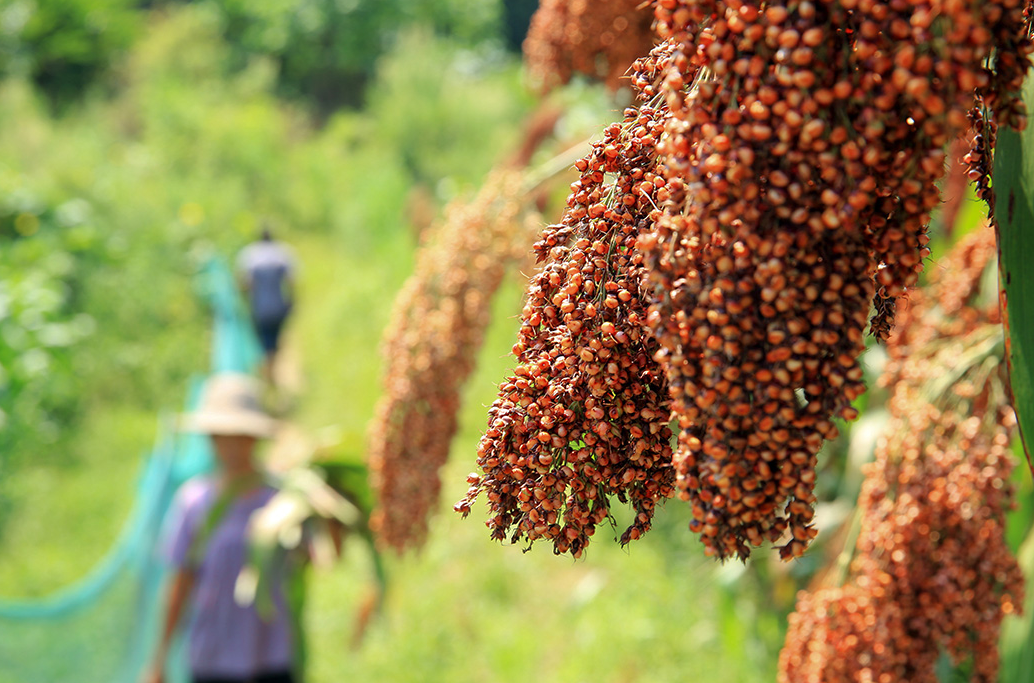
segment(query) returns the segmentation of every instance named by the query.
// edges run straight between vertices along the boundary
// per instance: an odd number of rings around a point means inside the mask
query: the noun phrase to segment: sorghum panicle
[[[631,505],[636,517],[620,538],[623,545],[648,531],[657,502],[672,495],[670,412],[664,378],[653,357],[656,347],[645,330],[646,304],[641,290],[642,258],[635,246],[638,235],[648,228],[665,181],[657,175],[655,140],[664,130],[663,112],[655,101],[625,110],[623,122],[611,124],[586,157],[575,163],[582,176],[573,185],[561,223],[547,227],[535,247],[542,266],[530,280],[518,340],[513,349],[518,365],[504,382],[490,410],[488,429],[479,445],[478,464],[482,472],[470,476],[471,489],[455,509],[467,515],[475,498],[484,493],[490,507],[489,527],[497,540],[549,540],[556,552],[580,556],[598,525],[608,518],[612,498]],[[671,54],[659,49],[649,60],[655,71]]]
[[[995,296],[980,290],[983,273],[995,254],[993,232],[986,229],[965,239],[948,258],[942,259],[931,293],[915,292],[901,325],[888,342],[889,363],[881,382],[892,389],[891,419],[878,446],[875,462],[867,466],[859,506],[861,525],[845,586],[800,593],[780,661],[780,681],[871,681],[936,683],[937,662],[943,650],[957,663],[972,660],[972,681],[991,683],[997,680],[999,627],[1003,616],[1017,610],[1023,599],[1023,576],[1004,539],[1004,523],[1013,492],[1008,478],[1015,464],[1008,450],[1017,423],[1007,399],[1002,330]]]
[[[1025,124],[1015,71],[1029,65],[1030,45],[1019,0],[936,3],[863,0],[750,3],[739,0],[657,0],[655,9],[660,37],[674,41],[674,56],[661,90],[671,114],[658,150],[668,196],[654,230],[640,239],[654,302],[647,320],[658,342],[681,431],[675,458],[680,494],[692,504],[694,523],[709,552],[723,558],[748,556],[752,546],[781,539],[783,558],[799,556],[816,532],[811,524],[816,453],[837,432],[833,419],[854,417],[852,403],[864,390],[859,362],[866,326],[881,340],[890,333],[899,298],[913,289],[927,253],[926,227],[941,198],[936,183],[945,172],[945,144],[964,131],[976,93],[995,101],[994,114],[1012,126]],[[987,68],[991,54],[1002,73]]]
[[[652,48],[655,38],[651,28],[652,14],[641,0],[542,0],[532,19],[523,47],[526,68],[540,89],[546,91],[567,83],[578,73],[602,81],[613,91],[624,83],[623,77],[634,60],[646,54]]]
[[[386,363],[384,390],[369,429],[369,461],[378,502],[370,521],[380,543],[397,551],[422,545],[426,536],[428,518],[440,495],[439,469],[446,461],[456,428],[461,391],[472,370],[490,317],[490,301],[508,268],[521,258],[533,233],[522,217],[524,203],[520,188],[522,173],[517,170],[497,170],[471,202],[456,201],[446,209],[442,224],[418,252],[415,270],[397,297],[383,343],[383,353]]]

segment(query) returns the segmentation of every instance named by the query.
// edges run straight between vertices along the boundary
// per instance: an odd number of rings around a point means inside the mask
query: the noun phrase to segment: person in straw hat
[[[253,604],[239,604],[235,598],[235,585],[246,560],[248,520],[273,497],[277,490],[267,482],[254,459],[257,441],[272,436],[277,424],[260,406],[260,383],[248,375],[229,373],[212,376],[204,387],[198,409],[183,418],[184,429],[210,435],[218,466],[214,475],[191,480],[182,486],[170,512],[166,555],[174,570],[168,593],[164,625],[156,654],[143,679],[149,683],[161,683],[170,645],[182,617],[189,617],[187,634],[190,672],[194,683],[292,683],[296,660],[291,618],[282,588],[286,564],[274,579],[272,614],[260,613]]]

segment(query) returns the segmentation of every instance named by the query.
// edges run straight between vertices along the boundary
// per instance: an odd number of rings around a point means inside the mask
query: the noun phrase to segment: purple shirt
[[[246,528],[252,513],[265,505],[276,492],[274,488],[265,486],[245,494],[228,505],[201,552],[191,550],[192,543],[218,496],[214,480],[207,478],[196,478],[185,483],[177,493],[171,512],[169,559],[176,568],[194,568],[195,578],[190,604],[190,623],[188,633],[190,668],[195,677],[247,678],[263,673],[284,672],[292,669],[293,655],[290,618],[284,602],[282,580],[276,580],[273,595],[274,614],[264,621],[253,605],[241,606],[234,599],[234,587],[247,556]],[[196,566],[192,556],[202,557]]]

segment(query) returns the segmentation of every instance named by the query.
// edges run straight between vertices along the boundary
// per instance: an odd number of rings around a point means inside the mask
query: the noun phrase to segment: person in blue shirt
[[[264,353],[263,376],[271,386],[275,386],[276,359],[283,327],[293,308],[294,302],[294,289],[295,259],[290,249],[282,243],[273,239],[269,227],[264,227],[260,240],[246,246],[240,253],[237,264],[239,280],[246,295],[256,333]]]

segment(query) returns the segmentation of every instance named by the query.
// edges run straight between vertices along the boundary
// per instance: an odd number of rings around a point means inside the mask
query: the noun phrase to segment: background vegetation
[[[129,509],[142,454],[154,438],[158,414],[174,412],[190,376],[207,369],[208,316],[192,290],[192,274],[212,251],[230,258],[266,221],[297,250],[301,264],[300,306],[287,341],[300,363],[305,388],[294,417],[310,431],[332,426],[340,434],[345,457],[360,460],[379,385],[378,345],[395,293],[410,269],[421,231],[447,200],[470,191],[518,140],[520,123],[535,103],[522,86],[519,58],[513,51],[530,3],[483,0],[313,0],[174,2],[135,0],[14,0],[0,8],[0,498],[0,597],[43,597],[82,575],[109,547]],[[384,609],[356,650],[354,616],[371,588],[371,559],[357,542],[334,570],[311,577],[308,615],[311,681],[672,681],[711,676],[737,681],[774,681],[775,661],[794,593],[830,556],[821,550],[790,567],[761,558],[747,567],[707,562],[687,529],[688,511],[675,503],[660,511],[652,534],[627,548],[596,542],[581,562],[494,544],[476,519],[462,521],[448,509],[463,493],[486,409],[508,364],[523,283],[515,273],[497,301],[495,320],[470,387],[430,542],[419,554],[389,560],[390,587]],[[846,455],[824,473],[824,496],[829,502],[857,490],[859,465],[868,458],[880,420],[878,393],[863,399],[874,405],[836,447]],[[623,105],[584,83],[556,95],[567,108],[560,133],[574,141],[596,130]],[[1016,546],[1029,524],[1029,510],[1020,510],[1013,526]],[[847,513],[831,503],[822,513],[841,520]],[[1030,497],[1030,478],[1021,469],[1017,481]],[[879,351],[872,351],[871,372],[879,372]],[[971,202],[966,224],[980,220]]]

